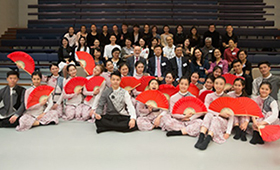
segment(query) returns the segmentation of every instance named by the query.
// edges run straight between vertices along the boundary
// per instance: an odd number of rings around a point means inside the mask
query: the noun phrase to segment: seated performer
[[[25,88],[22,87],[17,85],[17,83],[19,79],[19,73],[15,71],[11,71],[7,72],[7,79],[8,85],[1,89],[0,90],[0,103],[3,103],[3,107],[0,108],[0,127],[16,127],[19,123],[19,119],[20,117],[23,113],[25,109],[23,102],[24,98]]]
[[[20,131],[24,131],[29,129],[34,126],[44,125],[51,124],[58,124],[59,121],[57,111],[55,110],[51,110],[51,109],[53,105],[53,100],[51,96],[47,99],[43,100],[39,103],[30,107],[27,109],[19,120],[19,124],[16,128],[16,130]],[[33,72],[31,76],[32,80],[33,86],[26,90],[24,100],[25,108],[27,108],[28,100],[28,98],[32,91],[37,87],[41,85],[42,75],[40,72]]]
[[[111,79],[111,87],[105,90],[102,94],[99,100],[97,108],[94,113],[96,121],[95,121],[97,129],[96,132],[99,133],[107,131],[112,131],[129,132],[137,130],[135,109],[133,106],[130,95],[127,91],[120,87],[121,75],[119,71],[116,71],[111,74],[110,81]],[[102,114],[104,109],[105,104],[106,106],[105,114]]]

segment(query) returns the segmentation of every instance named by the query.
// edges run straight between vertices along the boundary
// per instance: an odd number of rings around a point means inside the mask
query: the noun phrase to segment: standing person
[[[152,38],[157,38],[159,41],[160,42],[156,45],[160,45],[161,36],[157,33],[158,29],[156,25],[153,25],[151,28]]]
[[[66,99],[65,108],[65,112],[63,116],[62,115],[63,119],[67,120],[71,120],[75,118],[80,119],[82,114],[83,103],[82,102],[83,98],[82,93],[82,89],[80,89],[80,90],[74,93],[70,94],[66,94],[66,93],[63,89],[63,99]],[[72,78],[76,77],[77,70],[75,65],[69,64],[66,69],[68,69],[67,70],[69,77],[68,79],[64,79],[63,84],[63,86],[64,88],[67,83],[67,82],[71,80]]]
[[[126,62],[129,68],[129,73],[132,77],[133,76],[136,74],[135,68],[135,64],[137,61],[141,61],[144,65],[144,70],[143,70],[145,73],[146,69],[146,60],[142,57],[140,56],[141,52],[141,48],[139,46],[135,46],[133,54],[133,56],[127,59]]]
[[[8,85],[1,89],[0,90],[0,102],[4,104],[0,109],[0,128],[3,127],[15,127],[19,125],[19,120],[25,110],[24,101],[25,88],[21,87],[22,86],[17,85],[17,83],[19,79],[19,73],[15,71],[8,71],[7,74],[6,79],[8,83]]]
[[[16,130],[20,131],[24,131],[29,129],[34,126],[44,125],[53,124],[58,124],[59,121],[57,112],[54,110],[50,110],[53,106],[53,101],[51,96],[47,99],[43,100],[39,103],[28,108],[19,119],[19,124],[16,128]],[[33,86],[28,89],[25,91],[24,100],[25,108],[27,108],[28,100],[29,97],[32,91],[37,87],[41,85],[42,75],[40,72],[33,72],[31,76]]]
[[[154,37],[151,39],[151,44],[149,48],[149,54],[148,59],[154,56],[155,56],[154,51],[154,47],[158,45],[159,45],[159,41],[158,38]]]
[[[166,114],[167,112],[163,110],[155,108],[154,108],[151,106],[147,106],[143,103],[139,102],[137,102],[136,107],[137,114],[140,116],[137,119],[137,123],[139,130],[144,131],[152,130],[153,129],[158,127],[162,127],[162,125],[163,125],[161,120],[162,116]],[[158,90],[159,88],[159,84],[158,80],[154,79],[150,80],[150,81],[148,85],[149,89],[150,90]]]
[[[106,86],[106,82],[104,81],[100,86],[100,87],[92,91],[88,91],[86,87],[83,88],[83,95],[85,96],[89,96],[93,97],[89,100],[84,99],[83,103],[84,103],[82,110],[80,119],[84,121],[85,121],[91,118],[94,118],[93,113],[96,109],[100,98]],[[100,76],[100,74],[104,71],[104,67],[101,65],[96,65],[96,66],[93,71],[93,75],[87,77],[88,80],[95,76]]]
[[[222,36],[222,44],[224,48],[225,49],[229,47],[229,40],[230,40],[232,39],[235,43],[235,47],[237,47],[238,37],[234,34],[233,30],[233,26],[229,24],[229,25],[226,26],[226,32],[224,36]]]
[[[121,45],[119,46],[124,47],[125,45],[126,39],[130,39],[131,41],[131,36],[129,32],[128,31],[128,24],[124,23],[122,24],[121,37],[120,36],[121,43],[120,41]]]
[[[68,30],[68,31],[64,36],[69,41],[69,45],[73,50],[75,46],[78,39],[77,40],[77,35],[76,35],[73,27],[69,27]]]
[[[225,48],[224,55],[224,59],[227,60],[229,65],[231,65],[232,61],[236,59],[237,59],[237,54],[239,50],[239,49],[235,47],[235,43],[234,40],[230,39],[228,43],[229,43],[229,46],[226,50]]]
[[[137,130],[136,119],[136,113],[132,103],[131,98],[128,92],[120,87],[121,75],[119,71],[116,71],[111,74],[110,80],[111,80],[112,87],[105,90],[102,94],[99,100],[97,110],[93,113],[96,119],[95,123],[97,128],[96,132],[99,133],[107,131],[111,131],[130,132]],[[102,114],[104,109],[105,104],[107,106],[105,110],[105,114]]]
[[[66,66],[71,63],[71,64],[75,64],[75,60],[73,56],[73,49],[69,46],[69,42],[67,38],[64,37],[62,40],[62,45],[59,47],[58,52],[58,60],[59,72],[63,71],[62,72],[64,77],[66,77],[67,73],[66,70]]]
[[[190,33],[187,38],[190,40],[190,46],[196,48],[196,47],[200,47],[201,41],[200,34],[199,36],[198,31],[196,27],[194,26],[190,29]]]
[[[85,25],[82,25],[79,32],[78,31],[77,36],[76,47],[79,43],[79,41],[81,37],[84,37],[86,41],[87,37],[88,33],[87,34],[87,29]]]
[[[133,27],[133,31],[131,36],[132,40],[133,47],[138,46],[139,46],[139,41],[141,37],[142,39],[142,35],[139,30],[140,28],[138,24],[135,24]]]
[[[42,81],[47,83],[47,85],[53,87],[54,89],[54,90],[51,96],[54,104],[53,105],[51,109],[54,110],[56,110],[59,118],[61,118],[63,113],[63,97],[62,93],[63,89],[63,82],[64,78],[63,77],[59,75],[59,68],[57,64],[53,63],[49,67],[51,74],[50,76],[43,76]]]
[[[187,58],[183,56],[183,48],[179,45],[178,44],[175,48],[175,57],[169,60],[171,64],[171,70],[175,73],[177,82],[181,77],[189,77],[191,72],[190,64]]]
[[[266,81],[265,81],[261,83],[259,87],[259,96],[258,96],[252,99],[259,105],[259,106],[262,111],[262,113],[264,117],[262,118],[258,118],[252,117],[253,125],[253,136],[251,140],[250,139],[250,143],[254,145],[257,144],[264,144],[264,142],[258,131],[259,126],[276,125],[280,125],[280,121],[278,117],[279,111],[277,102],[274,98],[269,95],[270,94],[272,93],[272,84]]]
[[[223,71],[222,70],[222,74],[224,74],[228,73],[228,63],[227,61],[222,59],[222,55],[220,50],[218,49],[214,49],[213,54],[214,54],[214,58],[212,63],[210,64],[210,68],[206,71],[204,72],[207,74],[212,73],[215,66],[217,66],[221,67]]]
[[[148,68],[147,72],[152,76],[156,76],[159,81],[163,81],[164,78],[167,72],[171,70],[171,65],[168,59],[167,58],[162,56],[162,47],[158,45],[157,47],[156,45],[154,49],[155,57],[150,58],[148,62]]]
[[[196,114],[192,113],[179,115],[180,114],[172,114],[172,111],[175,104],[178,100],[187,96],[190,96],[195,97],[189,92],[188,91],[189,83],[188,79],[183,77],[179,81],[179,92],[171,96],[170,101],[169,114],[166,114],[162,119],[164,125],[164,129],[168,131],[166,134],[168,136],[176,136],[181,135],[198,136],[199,134],[199,129],[201,125],[202,121],[202,120],[198,118],[204,114]]]
[[[199,72],[197,73],[201,76],[200,77],[199,81],[202,83],[206,82],[205,81],[206,75],[206,70],[208,70],[210,66],[209,67],[209,63],[208,61],[203,59],[203,54],[201,50],[202,49],[196,48],[194,51],[194,56],[191,62],[191,70],[192,74],[194,72]]]
[[[99,39],[99,35],[97,31],[97,28],[95,24],[92,24],[91,27],[91,31],[87,36],[87,44],[91,50],[92,49],[95,48],[94,41],[97,39]]]
[[[162,34],[161,35],[161,39],[160,37],[161,41],[161,45],[164,47],[167,46],[168,43],[167,42],[166,38],[168,37],[172,37],[173,39],[173,34],[170,33],[169,30],[170,32],[170,27],[168,25],[164,25],[163,28],[164,33]]]
[[[150,31],[150,27],[149,24],[145,23],[147,24],[144,24],[144,29],[142,30],[144,30],[142,35],[144,35],[142,37],[144,41],[145,41],[147,45],[150,45],[151,44],[152,34]]]
[[[270,70],[271,70],[270,64],[268,61],[264,61],[259,63],[258,62],[258,67],[262,75],[262,76],[255,79],[254,80],[252,86],[253,84],[252,90],[252,94],[253,96],[257,96],[259,95],[259,91],[260,85],[263,81],[268,81],[272,86],[271,90],[271,94],[270,94],[277,102],[278,98],[278,91],[280,87],[280,77],[276,76],[271,74]]]
[[[177,25],[176,30],[177,31],[175,35],[174,36],[174,43],[177,47],[177,45],[183,46],[184,42],[186,38],[186,36],[184,32],[184,29],[182,25]]]
[[[110,42],[112,43],[105,45],[104,52],[104,56],[103,56],[105,60],[111,59],[112,57],[112,51],[114,48],[118,48],[121,52],[121,48],[120,46],[116,44],[116,40],[117,40],[115,35],[111,35],[110,38]]]
[[[247,127],[249,123],[250,119],[250,117],[248,116],[234,116],[234,125],[233,130],[235,131],[235,135],[233,138],[237,140],[241,138],[242,141],[247,141],[246,134]],[[234,98],[243,97],[247,97],[247,95],[245,89],[245,82],[242,78],[238,78],[234,80],[233,89],[235,90],[228,93],[229,96]]]
[[[219,48],[220,46],[219,42],[220,40],[220,36],[219,32],[216,31],[216,27],[215,24],[211,23],[210,25],[209,23],[208,29],[209,30],[205,32],[203,38],[203,42],[204,42],[206,37],[211,37],[212,39],[212,44],[215,48]]]
[[[106,46],[104,45],[110,44],[110,34],[108,32],[108,26],[107,25],[103,25],[102,28],[102,33],[101,33],[99,38],[100,42],[100,46],[104,48]]]
[[[174,48],[175,50],[175,45],[173,43],[173,39],[170,35],[169,37],[166,37],[166,40],[167,44],[163,49],[163,56],[168,58],[169,60],[173,58],[175,55]]]
[[[205,102],[205,106],[207,107],[208,111],[203,120],[203,122],[201,126],[199,138],[196,144],[195,143],[195,148],[202,150],[205,150],[212,139],[213,139],[214,142],[219,143],[224,143],[229,137],[230,136],[233,125],[234,116],[228,113],[221,114],[221,113],[216,112],[209,109],[210,104],[216,99],[220,97],[228,96],[228,95],[224,93],[224,89],[226,82],[226,81],[223,77],[219,77],[215,79],[214,84],[214,88],[217,90],[213,93],[209,94],[206,95]]]
[[[85,37],[81,37],[79,40],[78,46],[76,47],[74,51],[75,53],[74,52],[75,60],[76,62],[80,64],[79,58],[78,57],[76,53],[78,51],[84,51],[90,54],[90,50],[88,46],[87,45]]]
[[[251,77],[244,72],[243,72],[242,68],[242,64],[240,60],[236,59],[238,60],[233,60],[232,65],[234,71],[234,75],[243,77],[245,81],[245,90],[247,95],[251,95],[252,93],[252,83],[253,81]]]
[[[119,33],[119,29],[117,25],[115,23],[112,27],[113,33],[112,31],[112,35],[115,35],[116,39],[116,44],[121,45],[121,34]]]

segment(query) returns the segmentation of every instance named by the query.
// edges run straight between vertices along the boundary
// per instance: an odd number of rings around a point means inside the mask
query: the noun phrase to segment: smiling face
[[[100,43],[101,42],[97,39],[95,39],[94,44],[95,47],[99,47]]]
[[[172,85],[172,84],[175,80],[172,75],[173,74],[170,73],[166,74],[165,80],[166,84],[168,84]]]
[[[200,60],[202,55],[201,51],[198,49],[196,49],[195,52],[195,56],[197,60]]]
[[[191,83],[196,84],[199,79],[199,74],[197,73],[193,73],[191,76]]]
[[[223,92],[224,90],[225,85],[225,81],[221,78],[217,78],[216,80],[215,78],[214,85],[215,90],[216,88],[216,93],[219,94]]]
[[[211,90],[213,88],[214,84],[210,78],[208,78],[205,83],[204,85],[207,90]]]
[[[270,67],[266,64],[261,64],[259,67],[259,69],[263,77],[267,77],[270,73],[271,67]]]
[[[17,83],[19,79],[17,76],[18,75],[9,75],[6,80],[7,80],[9,88],[10,87],[15,87],[15,86]]]
[[[127,65],[123,65],[120,69],[119,72],[120,70],[121,75],[126,76],[128,75],[129,69]]]
[[[216,59],[220,59],[221,57],[221,53],[219,49],[215,49],[214,52],[214,56]]]
[[[270,85],[264,84],[260,87],[259,91],[260,95],[262,98],[266,98],[271,92],[271,90],[269,86]]]
[[[175,49],[175,53],[177,57],[179,57],[183,56],[183,52],[182,47],[178,47]]]
[[[91,30],[92,32],[96,32],[96,30],[97,30],[95,25],[91,25]]]
[[[77,70],[74,66],[70,66],[68,72],[68,74],[72,77],[76,77]]]
[[[145,48],[144,45],[145,47],[145,43],[144,39],[141,38],[139,41],[139,45],[144,48]]]
[[[120,54],[120,51],[116,51],[112,53],[113,58],[118,59]]]
[[[242,64],[239,62],[237,62],[233,64],[233,68],[235,73],[240,74],[242,73]]]
[[[222,75],[222,70],[221,69],[217,69],[213,72],[213,76],[216,78]]]
[[[113,72],[114,67],[112,62],[110,61],[106,63],[106,68],[109,72]]]
[[[84,26],[81,27],[81,32],[84,33],[86,33],[86,27]]]
[[[138,74],[142,74],[144,71],[144,67],[143,63],[139,63],[136,67],[136,73]]]
[[[121,82],[121,78],[119,76],[113,75],[112,75],[110,79],[112,88],[115,89],[119,88],[120,82]]]
[[[58,76],[59,69],[60,68],[54,65],[52,65],[50,69],[50,72],[53,74],[51,75]]]
[[[181,93],[186,93],[188,91],[189,85],[189,81],[186,79],[181,79],[180,83],[179,84],[179,88]]]
[[[81,37],[83,38],[80,38],[79,42],[81,46],[85,46],[85,42],[86,42],[85,38]]]
[[[190,43],[189,39],[186,39],[184,42],[184,46],[187,47],[191,44]]]
[[[41,79],[39,75],[34,75],[32,78],[32,82],[35,87],[37,87],[41,85]]]
[[[156,80],[152,80],[149,85],[149,87],[148,85],[149,90],[158,90],[159,86],[158,82]]]
[[[242,61],[244,61],[247,57],[247,56],[244,51],[241,51],[238,56],[238,58]]]
[[[162,51],[163,50],[159,47],[156,47],[154,50],[155,56],[159,56],[158,57],[161,55]]]
[[[93,70],[94,77],[95,76],[99,76],[101,73],[102,69],[100,67],[102,66],[97,65]]]
[[[246,87],[242,85],[241,81],[235,81],[233,85],[234,90],[236,94],[241,94],[242,93],[242,89]]]
[[[196,35],[197,31],[196,28],[193,28],[191,31],[192,35]]]

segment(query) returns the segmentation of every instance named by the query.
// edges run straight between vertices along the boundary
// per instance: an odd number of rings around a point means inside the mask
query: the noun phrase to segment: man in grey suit
[[[8,85],[0,90],[0,127],[16,127],[19,123],[19,119],[25,110],[24,101],[25,88],[22,87],[17,85],[17,83],[19,79],[19,73],[15,71],[9,71],[7,74],[7,79]]]
[[[135,72],[135,63],[138,61],[140,61],[144,63],[144,73],[146,70],[146,60],[142,57],[140,57],[141,49],[139,46],[135,46],[134,51],[134,55],[128,58],[127,57],[126,64],[128,65],[129,69],[129,74],[130,76],[134,76]]]

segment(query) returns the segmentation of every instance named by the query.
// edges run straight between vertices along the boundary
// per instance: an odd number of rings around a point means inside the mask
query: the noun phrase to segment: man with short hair
[[[205,40],[205,44],[203,48],[201,48],[201,49],[203,53],[203,58],[209,61],[210,62],[212,62],[212,54],[214,49],[215,49],[212,45],[212,38],[210,37],[206,37]]]
[[[124,47],[125,45],[125,43],[126,39],[130,39],[131,41],[131,36],[128,30],[128,24],[124,23],[123,22],[121,29],[122,27],[121,31],[121,35],[120,39],[121,47]]]
[[[129,75],[134,76],[135,76],[136,73],[135,68],[135,63],[138,61],[140,61],[144,63],[144,73],[146,70],[146,60],[142,57],[140,57],[141,50],[140,46],[135,46],[134,50],[134,54],[131,58],[130,56],[126,61],[127,66],[128,64],[129,70]]]
[[[245,79],[245,90],[247,94],[247,95],[251,95],[252,93],[252,80],[251,76],[248,75],[243,72],[242,68],[243,68],[241,60],[237,59],[235,60],[233,60],[232,65],[234,71],[234,75],[242,77]]]
[[[129,132],[137,130],[136,119],[136,112],[131,100],[131,97],[127,91],[120,87],[121,77],[121,73],[118,71],[116,71],[111,74],[110,79],[111,83],[111,87],[105,90],[102,94],[99,100],[98,106],[94,114],[96,119],[95,123],[97,128],[96,132],[99,133],[107,131],[112,131]],[[106,110],[104,115],[102,115],[105,104],[106,106]]]
[[[175,56],[174,48],[175,50],[175,45],[173,43],[173,38],[170,36],[169,36],[166,38],[167,44],[168,45],[163,48],[163,53],[164,57],[168,57],[166,58],[171,59]]]
[[[228,48],[229,46],[229,40],[232,39],[235,43],[235,47],[237,47],[238,38],[233,32],[233,26],[229,24],[229,25],[226,26],[226,32],[224,36],[222,38],[222,44],[224,48]]]
[[[112,34],[110,37],[110,39],[111,43],[107,45],[105,45],[104,52],[104,57],[107,61],[109,58],[112,58],[112,50],[117,47],[121,52],[121,48],[120,46],[116,44],[116,40],[117,40],[116,36]]]
[[[171,64],[171,70],[175,73],[177,82],[181,77],[189,77],[190,75],[191,69],[190,71],[190,66],[189,62],[187,58],[183,56],[183,50],[182,46],[178,45],[175,48],[175,57],[169,60]]]
[[[273,75],[272,75],[270,71],[271,69],[270,65],[271,65],[268,61],[264,61],[259,63],[258,62],[258,67],[262,75],[262,76],[255,79],[254,80],[252,85],[253,85],[252,91],[252,95],[256,96],[259,95],[259,89],[260,85],[263,81],[267,81],[271,83],[272,87],[272,89],[270,95],[276,100],[278,100],[278,96],[277,96],[279,88],[280,88],[280,77]]]
[[[215,48],[219,48],[220,44],[219,43],[220,39],[220,35],[219,32],[216,31],[216,27],[214,23],[210,23],[212,24],[209,24],[208,29],[209,30],[205,32],[203,38],[203,40],[204,42],[206,37],[211,37],[212,39],[212,44]]]
[[[10,71],[8,72],[7,73],[7,79],[8,85],[0,90],[0,127],[15,127],[20,124],[19,123],[19,119],[25,110],[24,101],[25,88],[22,87],[17,85],[17,83],[19,79],[19,73],[15,71]]]

